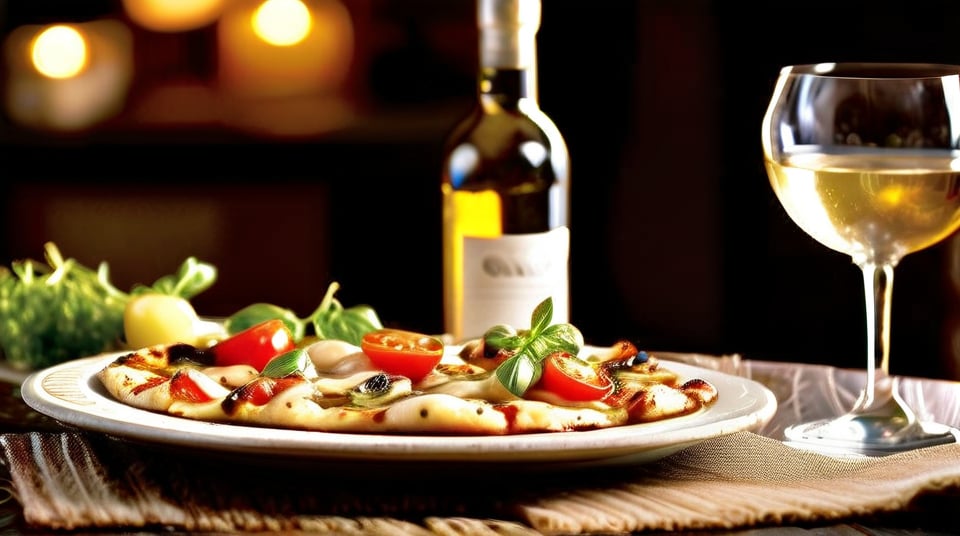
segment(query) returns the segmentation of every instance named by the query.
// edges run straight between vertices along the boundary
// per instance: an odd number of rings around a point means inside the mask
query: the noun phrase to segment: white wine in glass
[[[762,144],[769,182],[787,214],[801,229],[826,247],[848,255],[863,273],[867,340],[866,386],[852,408],[840,417],[795,425],[784,431],[789,444],[825,452],[878,455],[958,441],[960,432],[946,425],[921,421],[898,394],[896,377],[889,375],[891,299],[894,268],[905,255],[939,243],[960,227],[960,66],[924,64],[863,63],[828,63],[783,67],[762,123]]]

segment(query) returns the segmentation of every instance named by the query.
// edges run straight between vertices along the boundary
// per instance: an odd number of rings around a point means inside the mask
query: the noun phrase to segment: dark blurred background
[[[442,330],[439,164],[444,136],[473,105],[476,71],[474,4],[469,0],[303,0],[314,16],[313,37],[292,46],[264,46],[244,24],[262,0],[197,0],[191,13],[162,13],[163,0],[0,0],[4,52],[0,75],[3,104],[0,120],[0,259],[41,258],[46,240],[90,267],[107,260],[115,284],[122,289],[172,272],[191,254],[220,267],[219,281],[193,301],[201,315],[226,315],[256,300],[285,305],[305,316],[317,306],[331,280],[343,285],[337,296],[345,305],[372,304],[387,324],[434,333]],[[539,38],[540,102],[568,140],[572,161],[572,320],[594,345],[629,338],[646,348],[864,367],[866,352],[862,279],[848,258],[816,244],[789,221],[773,196],[762,165],[759,127],[778,69],[785,64],[848,60],[960,62],[955,33],[960,23],[960,2],[920,0],[905,4],[861,0],[764,3],[747,9],[723,0],[594,0],[586,3],[545,0]],[[960,379],[960,342],[954,343],[960,311],[960,242],[954,239],[906,258],[898,266],[894,293],[892,373]],[[54,23],[73,23],[89,38],[88,68],[73,78],[54,80],[37,74],[26,53],[39,31]]]

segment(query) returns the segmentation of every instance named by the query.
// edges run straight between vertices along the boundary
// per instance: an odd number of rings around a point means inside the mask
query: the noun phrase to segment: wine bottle
[[[454,128],[445,145],[441,186],[443,202],[444,329],[458,341],[478,337],[495,324],[508,324],[518,329],[529,329],[532,311],[546,298],[552,298],[554,323],[569,322],[569,267],[570,249],[569,220],[569,156],[566,144],[554,122],[540,109],[538,100],[536,35],[541,22],[541,0],[478,0],[479,59],[478,98],[474,111]]]

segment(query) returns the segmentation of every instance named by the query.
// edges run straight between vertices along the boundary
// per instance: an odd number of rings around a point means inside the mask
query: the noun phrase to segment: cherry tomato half
[[[588,401],[599,400],[610,393],[613,388],[613,384],[608,376],[590,364],[567,352],[558,351],[548,355],[544,362],[544,369],[540,381],[542,387],[565,399],[572,401]]]
[[[219,342],[211,348],[216,366],[223,366],[247,364],[261,371],[268,362],[278,355],[292,350],[296,347],[292,333],[281,319],[272,319],[260,323],[227,338]]]
[[[388,373],[405,376],[415,382],[423,378],[438,365],[443,355],[444,349],[443,342],[434,337],[414,332],[387,328],[383,328],[366,333],[361,339],[361,349],[377,367]]]
[[[278,394],[291,387],[307,381],[301,376],[290,376],[282,378],[274,378],[259,376],[246,384],[236,389],[229,394],[226,400],[225,411],[231,412],[235,410],[235,405],[245,402],[260,406],[267,404]]]

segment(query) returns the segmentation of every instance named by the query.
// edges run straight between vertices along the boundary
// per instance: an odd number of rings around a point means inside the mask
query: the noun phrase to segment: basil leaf
[[[545,329],[549,326],[553,316],[553,306],[552,297],[548,297],[536,307],[531,317],[530,337],[535,338]]]
[[[383,327],[372,309],[366,306],[359,306],[347,309],[340,307],[332,309],[315,316],[312,320],[312,324],[316,336],[322,339],[331,339],[342,340],[359,346],[362,338],[367,333]]]
[[[299,318],[294,311],[268,303],[254,303],[230,315],[225,322],[226,332],[232,335],[265,321],[280,318],[291,331],[296,342],[301,342],[307,335],[310,330],[318,339],[333,339],[346,341],[358,346],[366,333],[384,327],[374,309],[366,305],[359,305],[345,309],[333,296],[339,288],[338,282],[332,282],[329,286],[320,304],[312,314],[305,318]]]
[[[538,363],[544,359],[548,354],[552,353],[553,349],[550,341],[541,337],[529,340],[525,346],[524,351],[534,358]]]
[[[176,273],[166,275],[158,279],[150,286],[138,284],[131,290],[131,295],[136,295],[153,292],[181,297],[188,300],[210,287],[216,282],[218,273],[216,268],[211,264],[198,261],[195,257],[188,257],[181,265]]]
[[[343,340],[359,346],[363,335],[369,332],[383,327],[379,318],[371,307],[364,305],[360,305],[344,309],[340,302],[333,297],[339,287],[339,283],[331,282],[321,303],[308,320],[313,327],[315,335],[319,338]]]
[[[575,356],[579,354],[580,350],[584,344],[583,336],[577,328],[570,324],[555,324],[545,329],[539,336],[538,341],[542,341],[554,350],[562,350]]]
[[[552,298],[548,297],[536,307],[531,317],[531,329],[516,331],[508,325],[497,325],[487,331],[484,336],[484,344],[493,346],[497,349],[514,350],[516,353],[498,366],[496,370],[496,376],[502,385],[516,396],[522,396],[528,388],[538,381],[542,373],[544,359],[554,352],[561,350],[577,357],[584,343],[582,333],[571,324],[562,324],[550,325],[553,314]]]
[[[299,348],[275,357],[268,362],[260,374],[263,376],[273,378],[282,378],[298,372],[303,373],[306,369],[310,360],[309,356],[305,349]]]
[[[501,384],[509,391],[517,397],[522,397],[529,387],[535,384],[539,379],[542,373],[542,367],[540,363],[533,359],[526,353],[519,353],[509,358],[498,366],[495,373]]]
[[[485,347],[495,350],[511,350],[521,347],[526,338],[518,335],[517,331],[511,326],[504,324],[499,324],[487,330],[483,337]]]
[[[343,314],[353,319],[353,321],[359,324],[362,323],[366,323],[366,331],[371,331],[375,329],[379,329],[383,327],[381,321],[373,308],[367,305],[358,305],[344,309]]]
[[[185,299],[189,299],[197,295],[210,287],[217,280],[217,270],[213,265],[200,262],[194,257],[188,257],[181,266],[176,275],[177,279],[174,284],[172,294]]]
[[[255,303],[243,308],[233,314],[225,320],[224,327],[229,335],[233,335],[263,322],[274,319],[281,319],[293,335],[294,341],[298,342],[304,338],[306,330],[306,323],[299,319],[293,311],[269,303]]]

